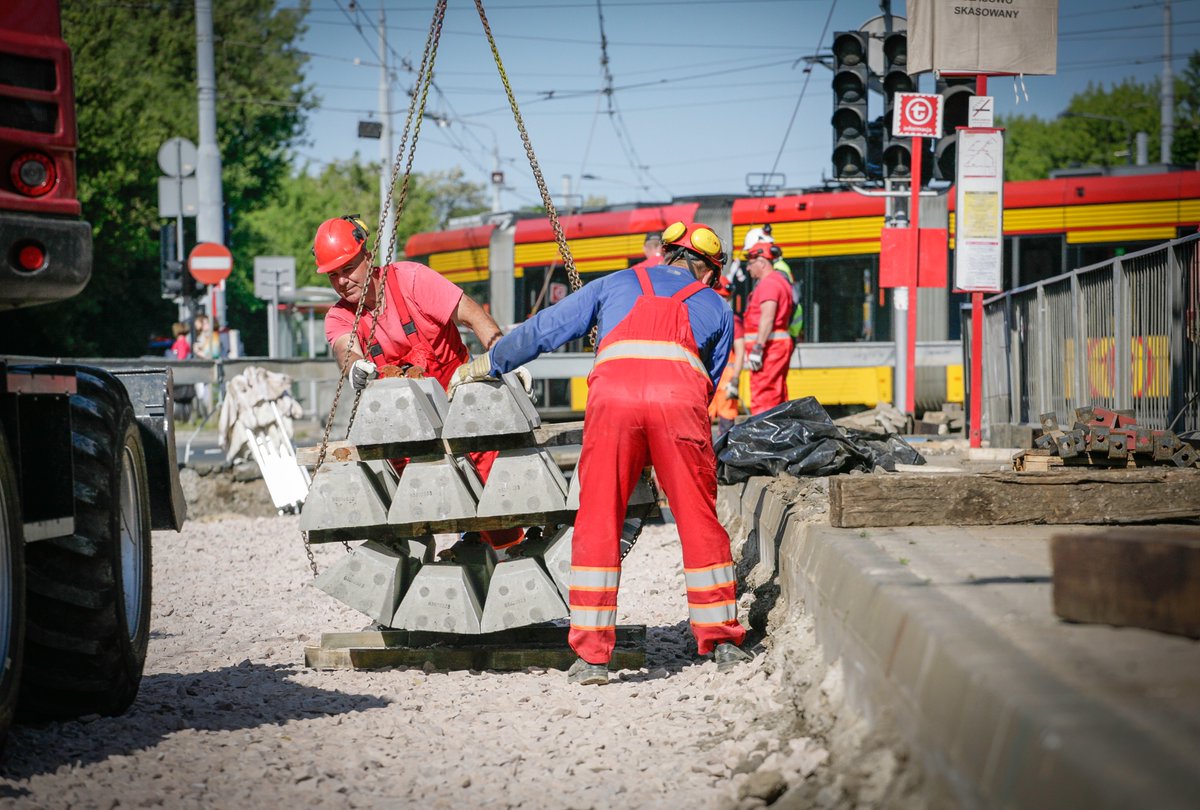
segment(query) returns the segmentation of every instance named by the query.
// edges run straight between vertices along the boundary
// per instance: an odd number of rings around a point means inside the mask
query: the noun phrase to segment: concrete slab
[[[346,605],[385,625],[391,623],[404,588],[406,570],[410,556],[406,551],[378,541],[368,541],[342,557],[318,576],[312,583],[319,589]]]
[[[301,512],[299,523],[301,531],[315,532],[335,530],[362,530],[358,535],[351,532],[351,539],[368,537],[370,532],[386,525],[388,506],[386,502],[386,490],[365,462],[328,462],[316,472]]]
[[[388,521],[393,524],[421,523],[472,518],[476,515],[476,495],[464,472],[450,455],[428,461],[411,461],[405,466],[389,510]],[[472,469],[468,475],[476,477]]]
[[[443,422],[431,398],[431,382],[436,388],[436,381],[420,381],[404,378],[383,378],[372,381],[364,390],[357,414],[348,438],[352,444],[362,446],[436,442],[440,438]]]
[[[477,511],[479,517],[544,513],[566,510],[567,483],[547,452],[537,447],[500,451],[489,474]]]
[[[573,532],[573,526],[563,526],[555,533],[535,543],[531,542],[524,544],[524,555],[539,560],[555,585],[561,597],[565,602],[569,602],[569,586],[571,566],[571,547]]]
[[[493,572],[484,604],[484,611],[481,623],[481,632],[488,633],[568,617],[568,610],[554,583],[536,559],[522,558],[499,563]]]
[[[786,522],[779,560],[781,589],[790,607],[812,613],[826,662],[843,661],[847,693],[866,717],[887,719],[910,743],[927,773],[950,793],[956,806],[1051,808],[1193,807],[1200,790],[1200,644],[1144,630],[1074,625],[1059,621],[1052,613],[1048,539],[1051,534],[1088,529],[1062,526],[997,526],[840,529],[792,520]]]
[[[536,425],[530,418],[518,399],[518,392],[521,398],[529,399],[519,384],[514,387],[504,380],[484,380],[462,384],[456,389],[441,436],[455,448],[455,440],[520,434],[530,434]]]
[[[532,427],[536,428],[541,425],[541,417],[530,397],[514,373],[510,372],[501,376],[513,392],[514,398],[529,421]]]
[[[464,566],[453,563],[436,562],[421,567],[388,625],[402,629],[475,635],[479,633],[482,616],[481,597]]]

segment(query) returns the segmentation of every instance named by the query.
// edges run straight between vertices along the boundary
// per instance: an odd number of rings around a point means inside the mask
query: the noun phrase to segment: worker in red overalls
[[[746,348],[745,368],[750,371],[750,411],[753,416],[788,401],[787,374],[793,349],[793,340],[789,328],[795,305],[790,280],[773,266],[772,243],[762,241],[745,251],[745,267],[755,281],[755,286],[749,297],[744,315]]]
[[[728,358],[733,337],[732,311],[710,288],[716,282],[725,259],[718,236],[707,226],[677,222],[663,231],[664,261],[656,267],[622,270],[589,284],[517,327],[481,356],[456,372],[451,384],[498,375],[585,334],[597,324],[600,338],[594,367],[589,377],[583,444],[578,466],[581,500],[574,528],[570,590],[571,625],[568,641],[579,657],[567,673],[570,683],[605,684],[614,644],[621,563],[619,545],[628,500],[645,464],[652,463],[676,520],[681,541],[691,627],[701,655],[712,654],[722,672],[751,657],[739,649],[746,632],[736,619],[736,587],[728,535],[715,515],[716,464],[707,407]]]
[[[471,329],[486,350],[500,338],[501,330],[492,317],[462,289],[428,267],[416,262],[399,262],[388,265],[384,308],[368,351],[363,350],[370,338],[382,269],[371,265],[372,256],[366,246],[367,228],[357,217],[347,216],[324,221],[318,229],[312,249],[319,273],[326,274],[339,299],[325,316],[326,337],[344,374],[348,374],[355,389],[360,390],[385,366],[415,366],[447,388],[454,370],[470,359],[459,331],[459,324]],[[500,551],[515,545],[524,537],[521,529],[481,532],[482,539]],[[486,482],[497,452],[468,453],[482,481]],[[352,333],[359,298],[366,298],[356,334]],[[517,373],[528,392],[531,382],[528,372],[521,368]],[[400,473],[408,460],[393,460],[393,465]]]

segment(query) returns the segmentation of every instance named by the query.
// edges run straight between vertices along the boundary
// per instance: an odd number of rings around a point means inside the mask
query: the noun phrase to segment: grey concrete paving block
[[[405,466],[391,504],[388,517],[389,523],[400,524],[474,518],[476,513],[476,497],[463,472],[450,455],[429,461],[411,461]]]
[[[439,439],[442,428],[442,420],[428,394],[429,385],[420,381],[403,378],[384,378],[375,380],[364,390],[357,414],[349,435],[349,441],[356,445],[372,445],[414,442],[424,442]]]
[[[569,591],[573,526],[564,526],[552,535],[540,541],[525,544],[523,553],[527,557],[539,560],[546,570],[564,601],[569,601]]]
[[[377,526],[386,524],[388,508],[385,489],[366,464],[359,462],[326,462],[315,474],[300,516],[300,531],[348,528],[360,526]]]
[[[454,456],[454,461],[460,470],[477,504],[483,493],[483,485],[475,468],[468,458],[464,456]]]
[[[465,567],[454,563],[436,562],[422,567],[417,573],[389,624],[393,627],[407,630],[479,635],[483,615],[480,596]]]
[[[650,484],[650,468],[646,468],[643,472],[630,497],[627,505],[631,506],[655,503],[655,496]],[[579,510],[580,496],[579,490],[580,484],[578,469],[568,484],[567,509]]]
[[[535,428],[541,426],[541,419],[535,405],[519,380],[513,372],[502,374],[502,378],[512,391],[515,399],[522,411],[530,421],[531,426]]]
[[[568,610],[554,583],[535,559],[523,558],[499,563],[493,572],[485,601],[480,631],[486,633],[543,622],[568,616]]]
[[[454,398],[451,402],[442,435],[448,441],[455,439],[530,433],[535,426],[518,400],[517,393],[528,399],[519,383],[513,386],[502,380],[484,380],[461,384],[456,390]]]
[[[418,387],[427,397],[442,423],[444,424],[449,410],[449,402],[445,390],[437,380],[432,378],[423,378],[415,381]]]
[[[385,625],[391,622],[403,591],[406,571],[411,559],[408,553],[392,544],[368,540],[343,557],[313,580],[316,587],[346,605]]]
[[[389,461],[381,459],[379,460],[369,460],[364,462],[381,485],[389,504],[393,500],[399,477]]]
[[[563,511],[566,507],[567,483],[548,452],[537,447],[500,451],[489,474],[477,512],[478,517],[530,514]]]
[[[487,593],[491,577],[498,561],[497,553],[491,546],[478,539],[464,539],[457,542],[451,547],[437,555],[440,560],[454,563],[464,566],[469,577],[474,584],[482,602],[483,595]]]

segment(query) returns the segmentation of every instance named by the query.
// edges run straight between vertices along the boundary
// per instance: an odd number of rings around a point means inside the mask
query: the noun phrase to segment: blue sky
[[[747,173],[776,171],[785,174],[789,187],[816,185],[829,173],[831,96],[829,70],[817,65],[807,77],[802,57],[828,50],[833,32],[854,29],[880,12],[877,0],[601,0],[615,111],[610,115],[601,68],[600,27],[596,0],[487,0],[488,17],[543,172],[556,198],[569,174],[572,192],[604,196],[611,203],[666,200],[673,196],[713,193],[745,194]],[[428,110],[449,121],[445,127],[424,123],[414,166],[420,172],[462,167],[469,179],[487,183],[496,148],[505,173],[504,208],[534,204],[538,195],[472,0],[450,0]],[[1160,0],[1060,0],[1058,76],[1024,78],[1028,99],[1015,97],[1013,79],[991,79],[998,114],[1023,113],[1053,118],[1089,82],[1109,84],[1131,76],[1145,82],[1162,74],[1163,9]],[[311,162],[379,157],[379,142],[356,138],[357,122],[379,107],[378,0],[313,0],[308,33],[300,47],[312,55],[306,77],[323,101],[309,121],[309,142],[297,151]],[[430,0],[384,0],[391,63],[419,62],[434,3]],[[1200,0],[1173,0],[1175,71],[1200,44]],[[392,104],[398,136],[415,76],[397,66]],[[881,100],[872,96],[872,118],[881,110]],[[896,0],[892,13],[904,15],[904,2]],[[932,91],[932,77],[925,76],[920,89]]]

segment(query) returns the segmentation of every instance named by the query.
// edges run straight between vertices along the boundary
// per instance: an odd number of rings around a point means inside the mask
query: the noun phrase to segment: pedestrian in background
[[[645,235],[643,247],[644,257],[643,261],[631,266],[634,268],[641,267],[651,267],[663,264],[663,244],[660,232],[650,232]]]
[[[174,337],[174,341],[167,352],[167,357],[172,357],[177,360],[185,360],[189,358],[191,354],[191,345],[188,336],[188,329],[187,325],[181,322],[175,322],[172,327],[172,332]]]

